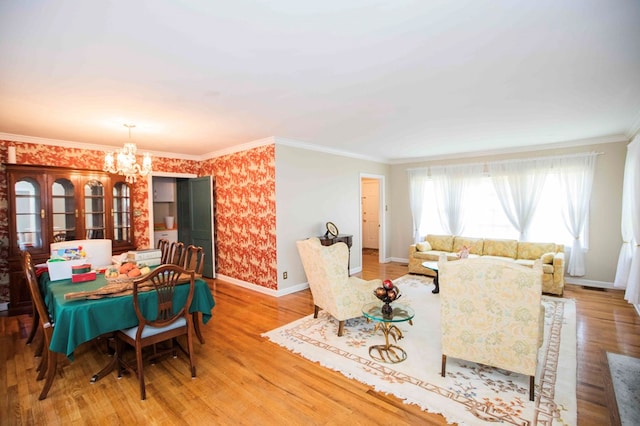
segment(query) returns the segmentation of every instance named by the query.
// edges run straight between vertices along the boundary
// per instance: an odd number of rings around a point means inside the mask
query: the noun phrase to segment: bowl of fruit
[[[400,291],[397,286],[396,287],[392,281],[387,279],[383,281],[382,286],[375,289],[374,292],[375,296],[379,299],[384,303],[381,309],[382,312],[385,317],[389,318],[393,316],[393,311],[390,305],[390,303],[397,299],[401,297]]]
[[[110,282],[131,282],[140,277],[146,275],[150,272],[150,268],[145,265],[141,265],[131,262],[126,262],[119,265],[114,265],[106,269],[105,274],[105,278]]]

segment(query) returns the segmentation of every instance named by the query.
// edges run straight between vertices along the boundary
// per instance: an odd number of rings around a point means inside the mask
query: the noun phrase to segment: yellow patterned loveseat
[[[480,257],[489,257],[513,261],[518,264],[531,267],[537,259],[541,259],[543,266],[543,273],[542,292],[562,296],[564,287],[564,266],[565,262],[564,245],[552,243],[522,242],[509,239],[488,239],[446,235],[438,235],[428,234],[422,243],[409,245],[409,273],[433,276],[436,274],[431,270],[422,266],[424,261],[438,261],[441,254],[445,254],[448,260],[457,260],[459,251],[464,247],[469,248],[469,258]]]

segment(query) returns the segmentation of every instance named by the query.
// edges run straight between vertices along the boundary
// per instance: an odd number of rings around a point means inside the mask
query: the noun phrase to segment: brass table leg
[[[395,324],[387,322],[376,322],[374,329],[374,333],[379,329],[381,330],[385,338],[385,345],[374,345],[369,347],[369,355],[375,360],[387,363],[398,363],[406,360],[407,356],[406,352],[400,347],[389,342],[389,336],[393,337],[394,343],[403,338],[403,335],[401,331]],[[412,325],[412,320],[409,320],[409,324]]]

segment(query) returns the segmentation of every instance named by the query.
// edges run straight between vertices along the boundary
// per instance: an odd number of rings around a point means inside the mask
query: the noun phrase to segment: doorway
[[[362,249],[362,254],[370,256],[373,255],[378,258],[378,262],[383,263],[386,256],[385,251],[384,235],[385,213],[384,190],[384,176],[376,175],[368,175],[362,174],[360,178],[360,194]]]
[[[149,233],[151,237],[150,246],[153,247],[157,246],[155,235],[155,218],[163,216],[168,210],[175,219],[174,231],[176,240],[182,241],[186,246],[192,244],[203,247],[205,254],[205,263],[203,271],[203,276],[215,279],[214,220],[213,180],[211,176],[199,177],[189,174],[165,173],[161,172],[148,176]],[[161,202],[155,202],[159,196],[153,177],[161,177],[172,183],[170,198],[161,198]]]

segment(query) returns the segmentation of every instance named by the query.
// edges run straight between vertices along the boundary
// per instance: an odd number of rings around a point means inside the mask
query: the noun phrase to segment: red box
[[[71,270],[72,274],[81,274],[91,272],[91,264],[89,264],[85,263],[85,264],[76,265],[72,265]]]
[[[77,283],[81,282],[92,281],[96,279],[96,274],[95,270],[90,272],[78,274],[72,274],[72,275],[71,279],[73,283]]]

